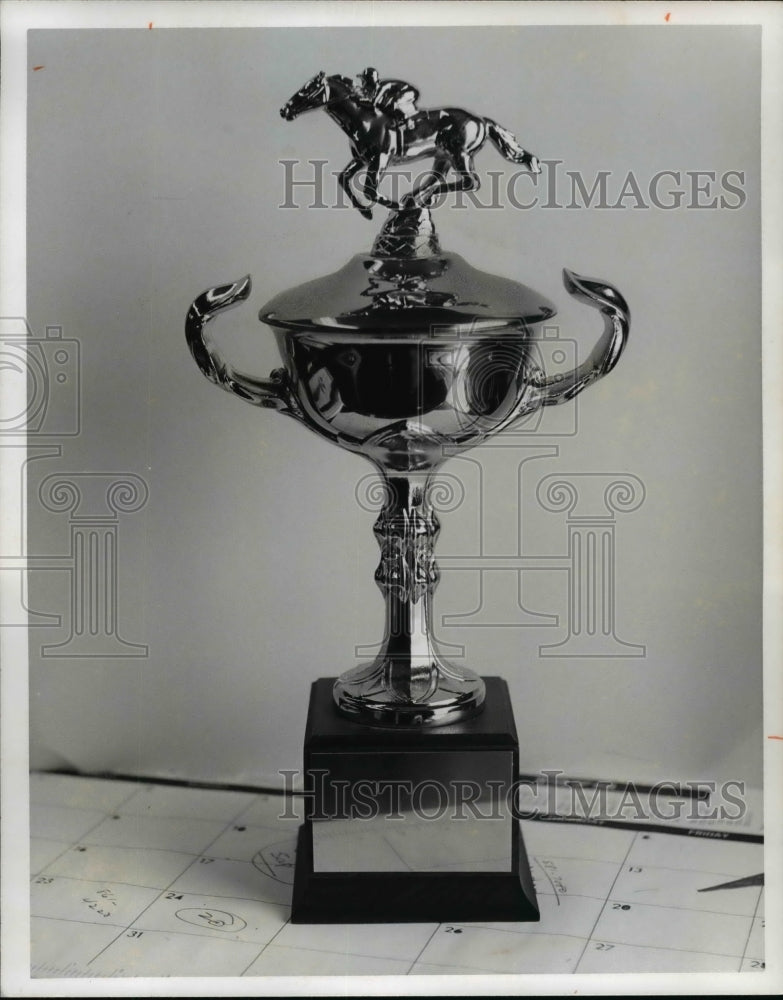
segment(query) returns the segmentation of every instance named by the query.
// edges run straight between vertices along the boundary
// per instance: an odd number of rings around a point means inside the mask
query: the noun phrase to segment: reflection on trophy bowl
[[[524,286],[476,271],[455,254],[442,254],[422,260],[401,261],[358,255],[336,274],[275,298],[259,316],[274,328],[292,394],[307,425],[344,448],[363,454],[385,470],[402,472],[435,468],[447,455],[474,446],[517,415],[541,372],[531,361],[531,345],[536,324],[556,314],[553,304]],[[307,308],[317,301],[320,315],[310,315]]]
[[[499,428],[518,409],[529,383],[528,359],[530,342],[522,335],[479,336],[468,340],[445,338],[433,341],[426,330],[412,332],[403,340],[360,335],[300,334],[278,331],[278,339],[294,392],[308,425],[344,448],[361,453],[385,469],[402,472],[435,468],[447,455],[471,447]]]

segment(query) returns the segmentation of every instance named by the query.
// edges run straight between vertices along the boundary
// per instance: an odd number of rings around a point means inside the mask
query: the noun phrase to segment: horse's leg
[[[474,167],[472,155],[463,151],[451,155],[450,161],[457,175],[456,179],[449,181],[442,179],[427,189],[427,197],[430,202],[439,195],[450,191],[477,190],[480,185],[480,178]],[[421,193],[415,194],[416,204],[425,204],[421,200]]]
[[[434,159],[432,167],[417,183],[412,191],[404,200],[416,205],[425,206],[431,204],[433,193],[439,185],[445,182],[445,178],[451,166],[451,158],[439,152]]]
[[[462,151],[454,160],[454,166],[459,176],[458,185],[453,190],[477,190],[480,186],[480,179],[479,174],[475,171],[473,159],[472,155]]]
[[[378,194],[378,185],[388,166],[391,154],[387,151],[382,151],[369,161],[364,187],[364,194],[370,201],[394,210],[400,210],[400,204]]]
[[[371,206],[365,206],[359,200],[351,187],[350,182],[363,165],[362,161],[354,157],[339,175],[338,182],[347,195],[352,205],[366,218],[370,219],[372,216],[372,210]]]

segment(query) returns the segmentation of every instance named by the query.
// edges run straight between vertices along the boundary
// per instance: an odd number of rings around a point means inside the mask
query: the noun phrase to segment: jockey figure
[[[358,80],[358,89],[361,97],[369,102],[380,112],[386,115],[399,125],[409,124],[411,119],[418,113],[417,102],[419,93],[417,89],[405,81],[389,79],[381,81],[376,69],[369,67],[360,74]]]

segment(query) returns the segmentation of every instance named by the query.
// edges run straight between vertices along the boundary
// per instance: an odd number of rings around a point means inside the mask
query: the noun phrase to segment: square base
[[[341,716],[332,702],[332,679],[319,679],[312,688],[305,741],[304,767],[309,803],[306,820],[299,833],[291,920],[295,923],[494,921],[537,921],[539,913],[519,824],[511,809],[510,794],[518,773],[518,744],[507,686],[500,678],[489,677],[484,711],[473,720],[431,729],[384,729],[358,724]]]

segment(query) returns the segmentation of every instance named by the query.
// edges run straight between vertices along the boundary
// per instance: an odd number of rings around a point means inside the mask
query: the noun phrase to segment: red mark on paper
[[[148,22],[148,28],[150,31],[153,27],[153,22],[151,21],[152,22]]]
[[[664,17],[664,19],[668,24],[671,15],[669,11]]]
[[[46,67],[43,65],[38,65],[33,67],[33,71],[38,71]]]
[[[766,738],[777,740],[783,740],[783,735],[770,735]]]

